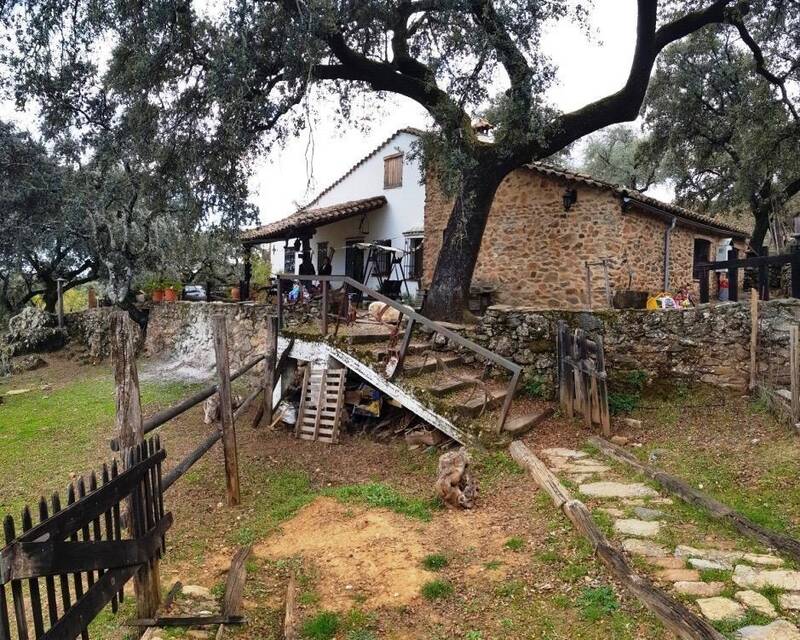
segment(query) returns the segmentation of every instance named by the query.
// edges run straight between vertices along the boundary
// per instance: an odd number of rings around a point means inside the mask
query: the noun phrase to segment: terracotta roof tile
[[[293,214],[275,222],[242,232],[239,238],[245,243],[252,243],[273,241],[296,236],[301,232],[375,210],[384,206],[387,202],[384,195],[345,202],[321,208],[303,208]]]
[[[738,236],[749,237],[749,232],[743,229],[670,203],[666,203],[636,190],[594,178],[588,175],[555,167],[546,163],[536,162],[524,166],[529,169],[538,173],[551,177],[559,178],[613,191],[617,196],[629,198],[634,206],[638,203],[658,209],[665,213],[687,221],[694,222]]]

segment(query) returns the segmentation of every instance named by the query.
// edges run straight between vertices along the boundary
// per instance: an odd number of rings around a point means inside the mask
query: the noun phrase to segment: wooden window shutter
[[[403,154],[399,153],[384,158],[384,188],[394,188],[402,186]]]

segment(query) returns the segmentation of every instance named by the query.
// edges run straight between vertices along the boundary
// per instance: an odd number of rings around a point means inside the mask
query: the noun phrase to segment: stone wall
[[[563,318],[571,327],[578,327],[603,336],[607,365],[612,378],[632,370],[646,371],[651,379],[662,378],[696,380],[719,386],[745,390],[749,380],[750,311],[746,302],[702,306],[685,311],[608,310],[593,312],[542,311],[528,307],[492,306],[468,336],[484,346],[523,365],[528,377],[536,377],[552,388],[556,373],[555,346],[556,324]],[[800,322],[800,300],[775,300],[760,304],[758,361],[760,378],[778,386],[788,383],[788,332],[790,324]]]
[[[567,183],[523,168],[508,174],[498,189],[485,230],[473,280],[477,284],[494,285],[497,289],[496,302],[529,305],[538,309],[588,309],[585,262],[610,258],[610,280],[613,290],[627,290],[630,276],[632,289],[657,293],[664,289],[664,237],[668,222],[634,208],[623,213],[619,198],[609,190],[589,185],[570,183],[577,191],[577,201],[567,213],[563,210],[562,197]],[[442,192],[435,178],[429,177],[426,188],[425,224],[424,283],[430,285],[452,203]],[[671,234],[670,267],[670,291],[688,284],[697,288],[692,278],[694,238],[708,239],[714,247],[723,237],[703,234],[678,222]],[[605,308],[603,267],[594,267],[592,308]]]

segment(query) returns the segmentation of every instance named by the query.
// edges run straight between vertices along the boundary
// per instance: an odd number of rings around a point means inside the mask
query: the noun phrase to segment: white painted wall
[[[311,241],[315,269],[317,264],[317,243],[328,241],[330,247],[337,249],[332,263],[333,275],[345,274],[345,244],[348,239],[362,238],[365,242],[385,240],[391,240],[393,247],[405,248],[406,241],[404,233],[415,229],[421,231],[424,225],[425,186],[421,182],[421,169],[418,159],[410,157],[416,135],[401,131],[375,152],[362,164],[329,191],[310,204],[311,208],[329,206],[344,202],[383,195],[387,200],[387,205],[378,210],[367,213],[364,228],[368,233],[360,232],[361,215],[318,228]],[[398,152],[404,152],[403,183],[401,187],[384,189],[384,158]],[[269,244],[274,273],[282,272],[284,267],[284,242]],[[416,295],[418,283],[409,280],[409,286],[412,295]],[[376,289],[377,281],[372,277],[367,285]],[[342,173],[349,170],[350,166],[342,166]],[[299,255],[296,262],[296,268],[300,263]]]

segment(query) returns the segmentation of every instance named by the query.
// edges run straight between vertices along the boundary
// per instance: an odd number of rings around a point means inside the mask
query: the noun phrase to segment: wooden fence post
[[[758,315],[758,306],[759,298],[757,289],[753,287],[750,291],[751,338],[750,341],[750,375],[749,388],[751,391],[755,389],[757,382],[757,355],[758,333],[759,320]]]
[[[790,382],[792,416],[793,424],[797,424],[798,418],[800,415],[800,372],[798,369],[798,349],[800,330],[797,325],[790,326],[789,335],[789,354]]]
[[[215,356],[218,375],[218,391],[220,402],[220,413],[222,425],[222,438],[224,454],[226,479],[226,497],[228,506],[236,506],[240,504],[240,494],[238,460],[238,455],[232,401],[227,335],[227,325],[225,315],[215,315],[212,320],[213,324]]]
[[[266,354],[264,365],[264,388],[262,402],[264,418],[267,425],[272,424],[272,419],[274,380],[277,357],[277,344],[278,330],[277,326],[278,322],[277,317],[270,315],[267,319]]]
[[[279,331],[283,329],[283,295],[282,278],[278,275],[276,286],[276,294],[277,298],[276,305],[277,309],[278,327]]]
[[[133,323],[127,312],[119,311],[112,315],[112,338],[111,347],[116,389],[115,429],[119,450],[123,452],[144,442],[144,437],[138,375],[135,358],[135,345]],[[150,618],[155,616],[161,600],[159,561],[157,557],[152,562],[143,564],[134,577],[134,587],[137,603],[137,617],[142,618]],[[134,508],[130,499],[127,506],[127,527],[133,532],[133,524],[131,520]],[[123,455],[123,464],[128,464],[128,456]]]

